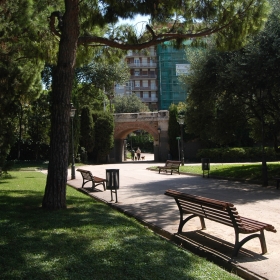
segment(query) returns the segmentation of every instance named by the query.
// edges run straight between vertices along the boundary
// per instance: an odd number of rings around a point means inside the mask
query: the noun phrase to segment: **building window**
[[[140,76],[140,70],[139,69],[135,69],[134,72],[135,77],[136,76]]]
[[[134,63],[136,66],[140,66],[140,60],[138,59],[134,59]]]
[[[142,75],[144,76],[148,76],[148,71],[146,70],[142,70]]]
[[[143,98],[149,98],[149,92],[143,92]]]
[[[149,85],[148,80],[143,80],[142,83],[143,83],[143,87],[149,87]]]
[[[143,66],[147,66],[147,59],[148,58],[144,57],[142,59],[142,64]]]
[[[135,87],[140,87],[140,81],[135,81]]]
[[[132,88],[133,82],[132,81],[128,81],[127,83],[126,81],[126,86],[127,90],[131,90]]]

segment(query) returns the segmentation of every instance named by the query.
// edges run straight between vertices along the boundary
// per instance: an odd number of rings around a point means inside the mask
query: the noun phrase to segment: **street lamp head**
[[[159,126],[157,130],[158,132],[159,135],[161,132],[161,128]]]
[[[181,125],[185,124],[184,123],[185,117],[184,115],[178,115],[177,120],[177,122]]]
[[[74,103],[71,103],[70,116],[72,118],[74,118],[76,109],[75,108],[73,104]]]

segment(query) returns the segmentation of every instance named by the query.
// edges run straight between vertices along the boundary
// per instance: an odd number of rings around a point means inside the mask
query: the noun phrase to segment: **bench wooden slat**
[[[192,201],[195,203],[199,202],[199,203],[203,202],[206,206],[206,204],[211,205],[214,207],[220,208],[221,209],[225,209],[229,206],[233,207],[234,205],[231,203],[221,201],[203,197],[199,196],[196,196],[172,190],[169,190],[165,193],[175,198],[177,197],[187,201]]]
[[[167,190],[164,194],[174,198],[180,211],[180,223],[178,229],[178,233],[182,232],[184,225],[191,219],[195,217],[199,217],[201,222],[202,229],[206,229],[204,218],[235,228],[235,244],[233,252],[233,256],[237,256],[239,250],[245,243],[253,238],[259,237],[263,254],[267,252],[266,244],[263,230],[275,232],[277,231],[272,225],[240,216],[236,208],[232,203],[199,196],[192,195],[173,190]],[[251,234],[239,242],[239,233],[246,234]],[[258,234],[253,234],[252,233],[261,232]],[[186,219],[184,215],[188,215]]]
[[[188,204],[183,205],[182,201],[181,203],[182,209],[184,212],[185,213],[190,213],[195,214],[198,216],[202,216],[205,218],[211,219],[211,220],[220,222],[221,223],[232,226],[232,220],[230,216],[227,212],[219,210],[219,209],[212,208],[207,206],[208,207],[203,207],[196,205],[186,205]],[[241,223],[241,221],[238,222]],[[238,217],[237,215],[236,218]]]
[[[242,220],[243,225],[245,225],[245,230],[249,228],[249,227],[254,228],[262,228],[268,231],[276,232],[276,229],[272,225],[261,222],[247,218],[243,217],[241,217],[241,222]]]
[[[86,183],[91,182],[92,182],[92,189],[96,188],[99,185],[103,185],[104,192],[106,190],[105,187],[105,185],[106,179],[105,179],[95,176],[92,175],[91,171],[82,169],[77,169],[77,171],[81,173],[83,180],[82,189]]]

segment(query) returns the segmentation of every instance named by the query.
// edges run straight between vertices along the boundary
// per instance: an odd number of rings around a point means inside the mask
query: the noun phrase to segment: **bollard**
[[[208,179],[209,177],[210,163],[210,159],[208,158],[203,158],[201,159],[202,163],[203,176],[204,178],[204,171],[207,170],[208,172]]]

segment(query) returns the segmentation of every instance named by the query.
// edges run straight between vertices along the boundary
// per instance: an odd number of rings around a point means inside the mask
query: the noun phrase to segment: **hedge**
[[[206,158],[210,158],[211,162],[244,162],[249,161],[247,162],[262,161],[262,147],[244,147],[242,148],[222,148],[206,149],[202,149],[198,150],[197,155],[197,159]],[[264,152],[265,157],[266,161],[276,161],[280,160],[280,153],[277,154],[273,148],[269,147],[265,147]]]

